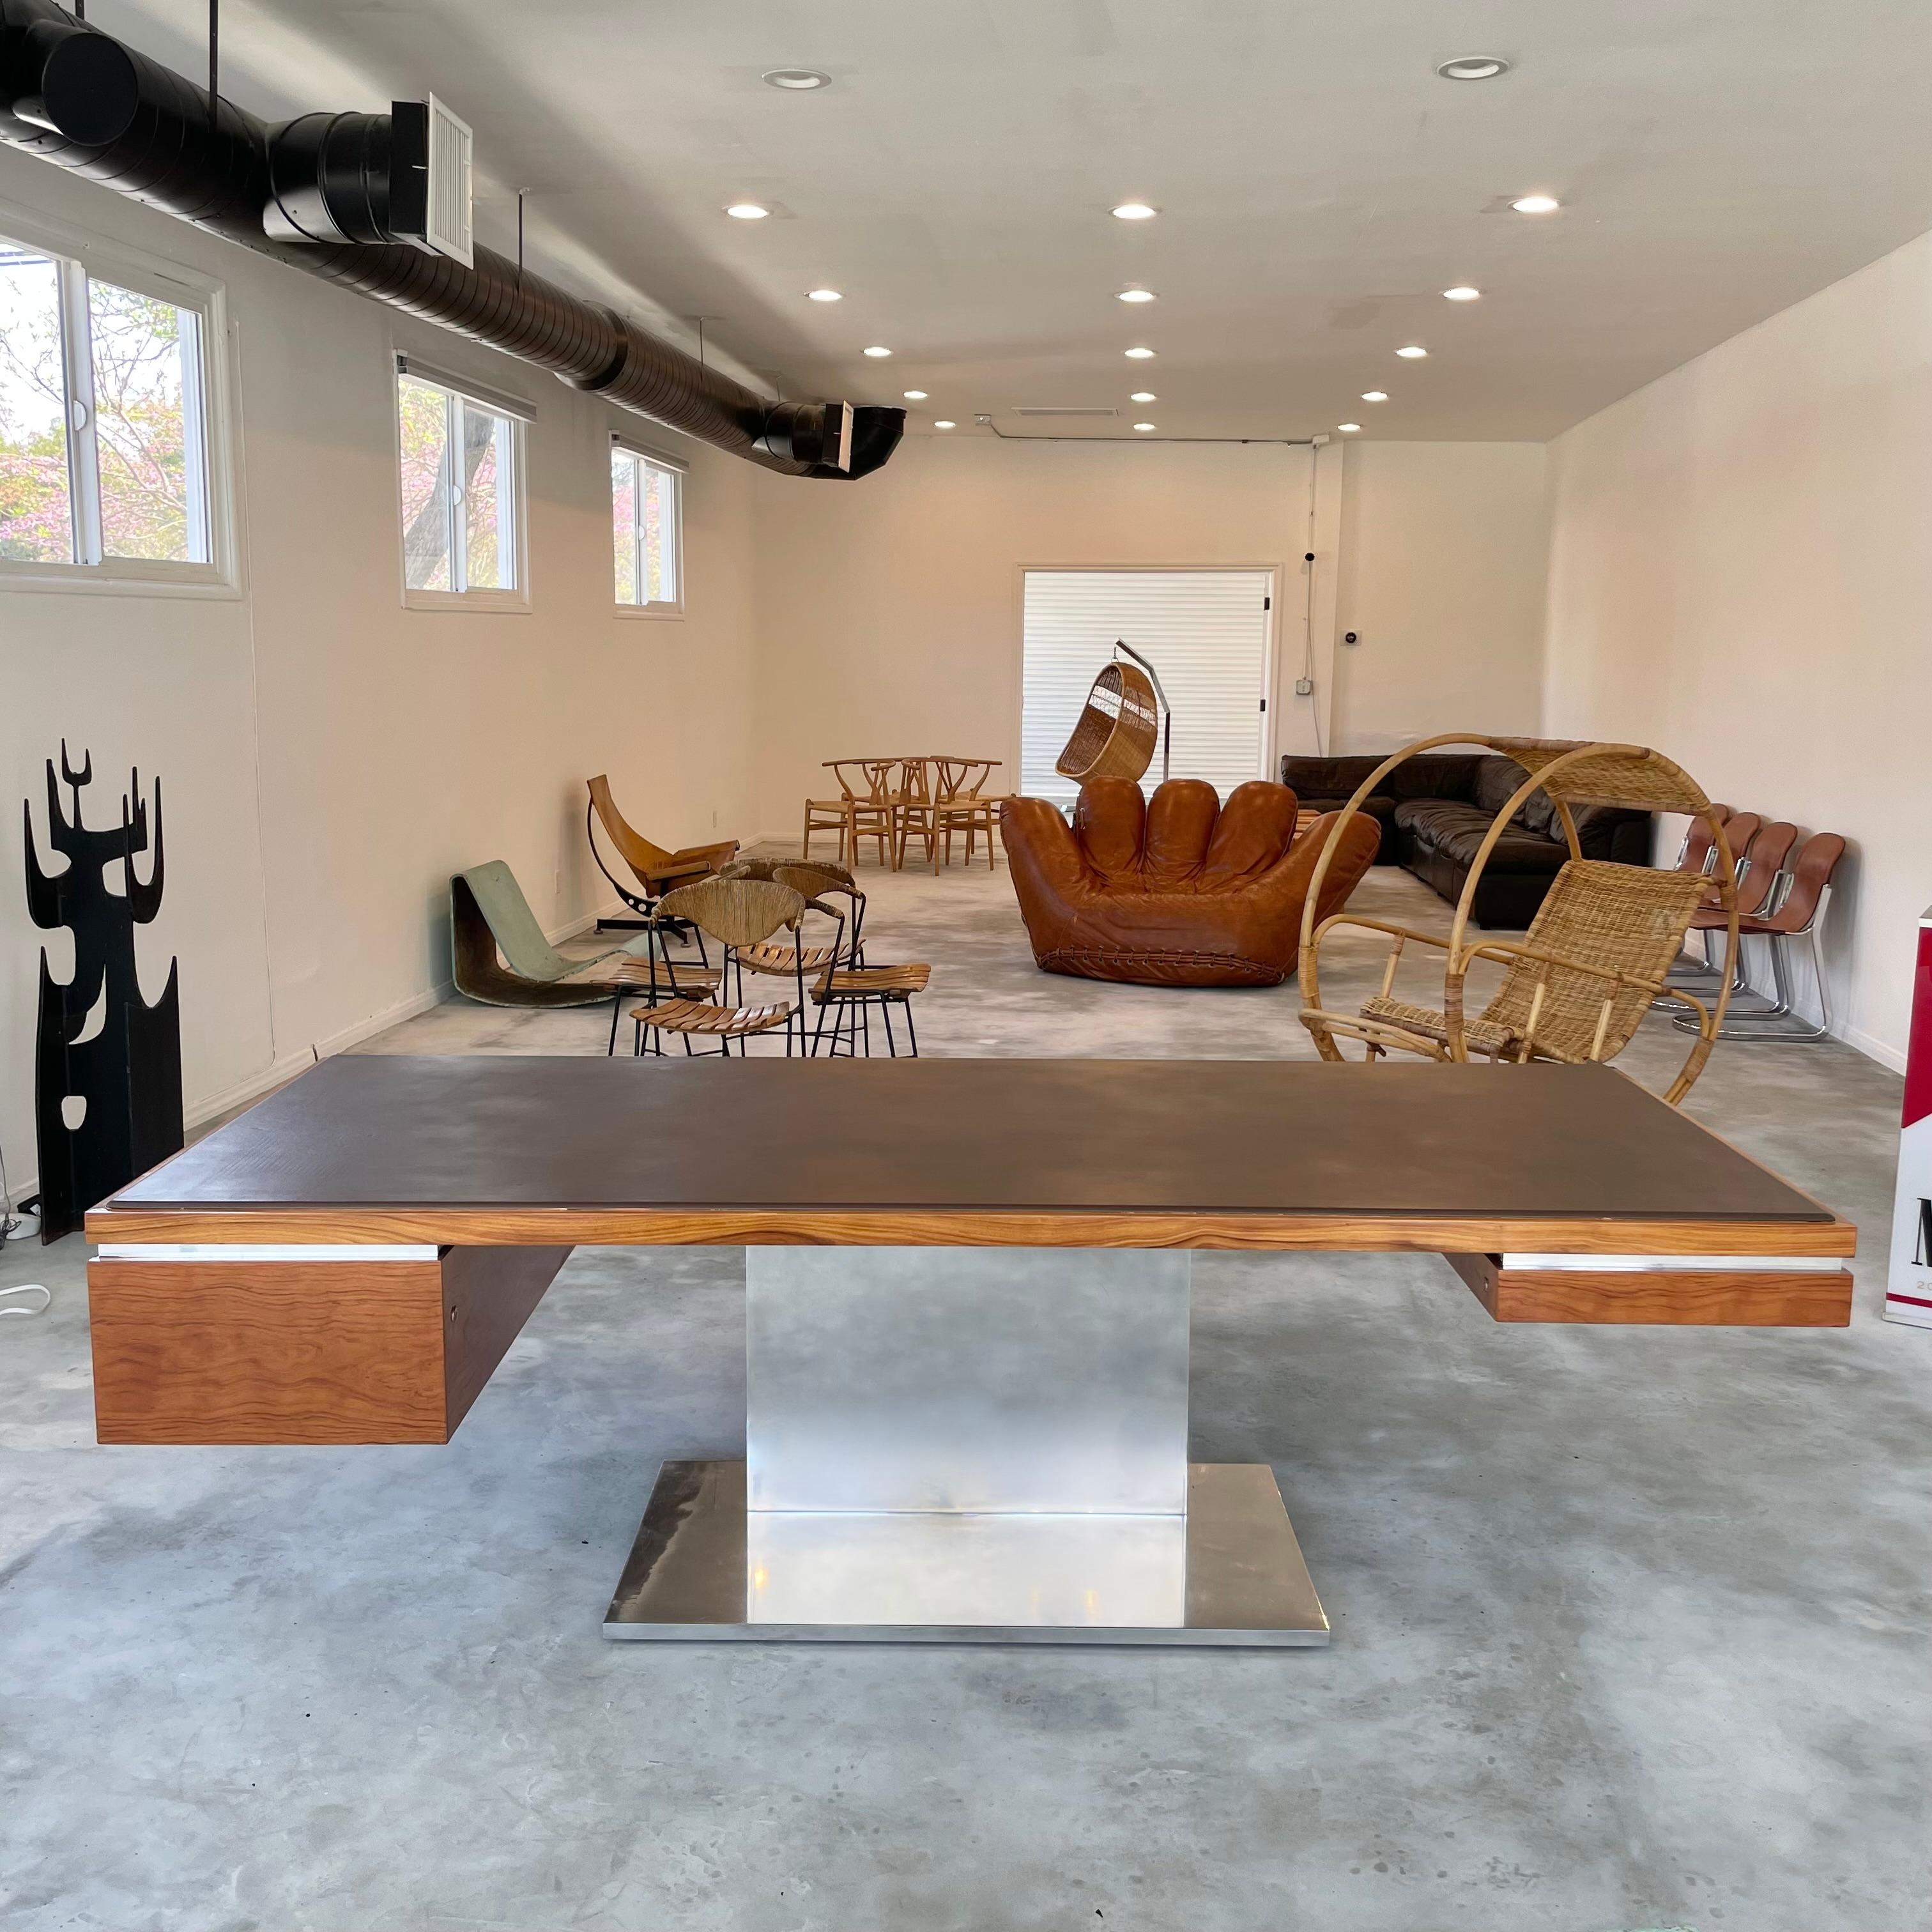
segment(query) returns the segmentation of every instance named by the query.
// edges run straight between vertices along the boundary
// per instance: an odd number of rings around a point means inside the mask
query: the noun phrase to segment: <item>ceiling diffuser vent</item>
[[[1106,419],[1116,418],[1119,412],[1113,408],[1077,406],[1016,406],[1012,412],[1017,417],[1024,418]]]

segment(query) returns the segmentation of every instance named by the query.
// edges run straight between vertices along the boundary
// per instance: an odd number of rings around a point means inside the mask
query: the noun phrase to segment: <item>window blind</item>
[[[1260,707],[1268,672],[1271,573],[1262,571],[1027,571],[1024,594],[1022,790],[1066,807],[1077,798],[1078,784],[1056,773],[1054,764],[1072,733],[1094,676],[1112,656],[1114,639],[1123,639],[1154,665],[1173,710],[1172,776],[1206,778],[1224,798],[1236,784],[1264,775],[1266,718]],[[1142,783],[1149,795],[1162,776],[1158,749]]]

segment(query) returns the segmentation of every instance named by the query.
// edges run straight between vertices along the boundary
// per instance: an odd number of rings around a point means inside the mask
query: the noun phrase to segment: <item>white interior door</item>
[[[1224,797],[1239,783],[1266,775],[1267,699],[1274,573],[1266,570],[1028,570],[1024,575],[1022,790],[1066,807],[1077,798],[1078,784],[1057,774],[1054,766],[1076,722],[1094,679],[1123,640],[1154,666],[1172,709],[1171,776],[1204,778]],[[1162,776],[1159,750],[1142,782],[1150,794]]]

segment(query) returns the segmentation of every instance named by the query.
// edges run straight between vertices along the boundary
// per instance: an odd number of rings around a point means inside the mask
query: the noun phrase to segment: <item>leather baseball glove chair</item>
[[[1072,826],[1046,800],[1011,798],[1001,806],[1001,838],[1036,962],[1045,971],[1142,985],[1230,987],[1280,986],[1294,970],[1306,886],[1334,820],[1326,817],[1296,844],[1296,795],[1285,786],[1258,780],[1239,785],[1221,808],[1214,786],[1197,778],[1167,780],[1147,802],[1138,784],[1126,778],[1103,778],[1082,788]],[[1339,909],[1376,857],[1380,830],[1373,819],[1359,815],[1349,826],[1324,883],[1320,918]]]

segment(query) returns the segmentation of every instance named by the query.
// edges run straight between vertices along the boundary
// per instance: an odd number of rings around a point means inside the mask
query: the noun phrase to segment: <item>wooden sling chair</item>
[[[632,827],[616,807],[606,775],[599,775],[586,781],[589,797],[586,815],[586,836],[595,861],[621,900],[640,916],[637,919],[599,920],[598,929],[646,930],[655,903],[666,891],[712,874],[736,856],[739,842],[734,839],[671,852],[657,846]],[[604,861],[594,830],[600,820],[610,844],[632,876],[634,884],[626,885]]]
[[[1702,1072],[1723,1023],[1740,943],[1732,859],[1723,822],[1696,783],[1672,761],[1646,747],[1455,734],[1420,740],[1384,761],[1363,782],[1336,821],[1316,867],[1304,914],[1300,968],[1304,1022],[1324,1060],[1342,1060],[1337,1035],[1361,1040],[1369,1061],[1396,1050],[1460,1064],[1478,1054],[1494,1062],[1608,1062],[1628,1046],[1654,1000],[1667,998],[1694,1015],[1697,1038],[1664,1098],[1677,1104]],[[1344,911],[1316,924],[1322,883],[1344,827],[1394,767],[1418,753],[1449,745],[1480,745],[1510,758],[1526,770],[1526,780],[1499,808],[1473,860],[1448,938]],[[1514,816],[1538,790],[1547,797],[1570,852],[1521,942],[1468,938],[1472,908],[1484,867]],[[1686,814],[1707,827],[1717,854],[1712,874],[1584,860],[1572,808],[1589,804]],[[1345,926],[1380,932],[1392,940],[1378,993],[1349,1015],[1324,1007],[1319,981],[1321,944],[1330,932]],[[1712,1009],[1665,978],[1700,905],[1713,886],[1725,921],[1728,948]],[[1436,1010],[1396,998],[1394,981],[1406,946],[1412,942],[1446,955],[1442,1006]],[[1502,984],[1478,1016],[1466,1016],[1464,997],[1469,968],[1480,958],[1504,967]]]

